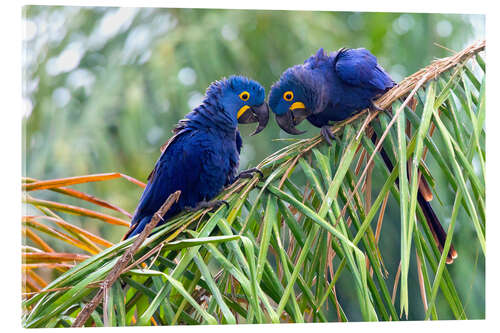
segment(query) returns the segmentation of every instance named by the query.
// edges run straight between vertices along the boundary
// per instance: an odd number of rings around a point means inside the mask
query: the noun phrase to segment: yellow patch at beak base
[[[289,109],[293,111],[293,110],[298,109],[305,109],[305,107],[304,103],[300,102],[294,102],[290,107]]]
[[[239,119],[241,115],[243,115],[250,107],[247,105],[245,105],[239,109],[237,113],[237,119]]]

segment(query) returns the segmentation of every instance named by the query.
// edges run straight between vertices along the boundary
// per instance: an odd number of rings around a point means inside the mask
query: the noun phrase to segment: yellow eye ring
[[[250,97],[250,95],[247,91],[243,91],[243,92],[239,94],[239,98],[244,101],[248,101]]]
[[[293,98],[294,96],[292,91],[287,91],[283,94],[283,98],[285,101],[289,101],[293,100]]]

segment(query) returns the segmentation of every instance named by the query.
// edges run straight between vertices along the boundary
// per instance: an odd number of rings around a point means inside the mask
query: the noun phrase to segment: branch
[[[387,92],[376,101],[377,105],[382,109],[385,109],[392,105],[397,99],[406,95],[412,91],[417,84],[423,84],[432,79],[436,78],[444,72],[467,60],[485,49],[486,40],[478,40],[461,51],[449,57],[437,59],[427,66],[414,73],[397,84],[397,86]]]
[[[106,292],[120,276],[127,265],[132,259],[134,255],[150,233],[163,218],[162,217],[179,198],[181,193],[180,191],[177,191],[170,195],[143,230],[138,236],[132,244],[119,259],[113,268],[108,274],[105,280],[103,281],[99,290],[92,300],[88,303],[85,306],[78,315],[73,323],[72,327],[82,327],[92,313],[97,307],[103,298]]]

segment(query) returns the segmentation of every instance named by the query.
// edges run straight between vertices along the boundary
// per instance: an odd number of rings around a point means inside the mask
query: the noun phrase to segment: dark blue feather
[[[269,98],[269,104],[273,112],[279,115],[288,111],[292,102],[297,101],[303,102],[312,114],[307,118],[314,126],[321,127],[332,121],[341,121],[361,110],[371,106],[373,100],[394,86],[395,83],[384,69],[377,63],[377,59],[367,49],[342,49],[329,55],[321,48],[301,65],[293,66],[285,71],[278,82],[272,86]],[[290,90],[294,92],[294,100],[289,102],[283,100],[283,93]]]
[[[297,114],[297,118],[302,120],[305,115],[312,124],[318,127],[328,126],[330,121],[341,121],[364,109],[372,106],[375,99],[391,88],[396,85],[387,72],[377,63],[377,59],[368,50],[361,48],[359,49],[343,49],[328,55],[321,49],[302,64],[294,66],[286,70],[272,87],[269,98],[269,105],[274,113],[281,128],[292,134],[291,128],[295,126],[295,120],[293,104],[299,102],[305,104],[297,107],[302,114]],[[418,200],[429,226],[436,238],[436,242],[439,248],[443,250],[446,234],[431,206],[419,191]],[[393,165],[385,150],[381,148],[381,154],[388,169],[392,171]],[[452,246],[448,255],[448,263],[452,262],[457,255]],[[290,96],[289,92],[293,92],[293,100],[284,100],[285,92]],[[376,143],[376,135],[372,135],[372,141]]]
[[[195,207],[200,201],[209,201],[219,194],[222,189],[233,182],[237,174],[242,141],[237,126],[236,113],[243,103],[237,96],[243,90],[249,92],[252,97],[249,102],[258,106],[264,102],[265,94],[264,90],[257,82],[241,77],[231,77],[231,78],[213,83],[207,90],[203,103],[188,114],[177,125],[174,130],[174,135],[162,148],[162,153],[148,179],[147,185],[140,199],[131,222],[131,226],[125,238],[133,237],[142,231],[170,194],[180,189],[181,194],[179,199],[162,218],[166,220],[182,211],[186,207]]]
[[[363,48],[358,49],[343,49],[338,52],[334,60],[336,72],[341,79],[350,85],[362,87],[369,89],[384,91],[394,85],[394,82],[381,66],[377,63],[377,59],[367,50]]]

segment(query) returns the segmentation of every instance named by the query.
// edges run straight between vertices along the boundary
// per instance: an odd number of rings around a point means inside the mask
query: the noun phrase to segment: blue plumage
[[[293,127],[306,117],[316,127],[326,126],[331,121],[341,121],[351,116],[364,108],[371,107],[373,100],[395,85],[394,81],[390,77],[378,63],[376,58],[368,50],[362,48],[358,49],[341,49],[328,55],[321,49],[302,64],[291,67],[284,72],[278,82],[272,86],[269,98],[269,103],[272,110],[277,116],[278,123],[286,131],[292,134],[300,133]],[[286,92],[293,92],[293,99],[287,100]]]
[[[237,175],[242,140],[237,127],[238,123],[259,122],[259,127],[265,127],[268,117],[268,108],[264,101],[265,92],[262,86],[256,82],[240,76],[233,76],[228,79],[214,82],[208,87],[203,103],[185,116],[177,125],[173,131],[174,135],[162,148],[162,153],[148,179],[147,185],[140,199],[131,222],[131,226],[124,238],[129,238],[141,232],[170,194],[180,189],[181,195],[179,199],[164,216],[164,221],[186,208],[196,208],[200,202],[207,202],[217,195],[224,187],[232,183]]]
[[[328,127],[330,121],[341,121],[368,107],[375,107],[373,101],[396,84],[378,63],[376,58],[367,49],[342,49],[328,55],[321,49],[302,64],[291,67],[284,72],[277,83],[272,86],[269,98],[269,104],[276,117],[277,122],[282,129],[291,134],[299,134],[303,133],[294,127],[306,118],[316,127],[321,127],[321,133],[329,144],[333,136]],[[418,202],[424,213],[427,223],[434,234],[437,245],[442,252],[446,238],[446,234],[430,204],[419,189]],[[393,170],[393,164],[383,147],[380,152],[389,171]],[[448,254],[447,263],[451,263],[458,256],[452,245]],[[376,141],[375,133],[371,140]]]

